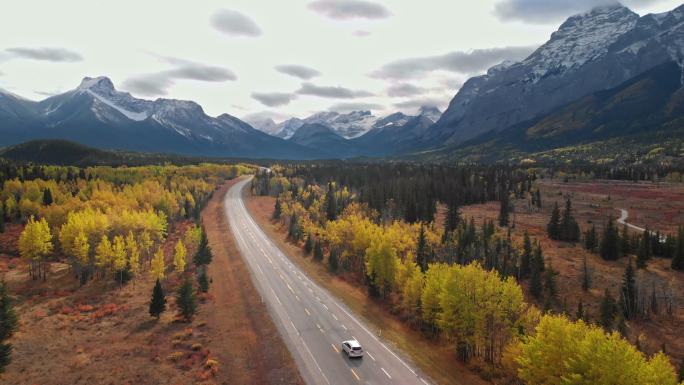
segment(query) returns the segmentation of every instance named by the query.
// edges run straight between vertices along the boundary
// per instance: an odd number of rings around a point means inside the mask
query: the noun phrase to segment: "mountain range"
[[[340,112],[324,111],[305,118],[294,118],[278,123],[268,120],[246,122],[227,114],[211,118],[194,102],[166,99],[144,100],[116,90],[106,77],[87,78],[74,90],[36,103],[0,90],[0,145],[9,145],[36,138],[57,138],[73,140],[100,148],[230,157],[258,157],[303,159],[369,156],[412,157],[451,160],[497,161],[512,156],[626,138],[636,141],[657,138],[684,138],[684,99],[682,66],[684,62],[684,5],[665,13],[640,16],[617,3],[570,17],[537,50],[521,62],[504,62],[465,82],[443,113],[426,107],[413,117],[400,112],[378,117],[368,111]]]

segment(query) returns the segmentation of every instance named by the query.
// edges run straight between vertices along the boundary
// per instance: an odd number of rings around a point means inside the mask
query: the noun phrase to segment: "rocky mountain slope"
[[[84,79],[76,89],[36,102],[23,99],[5,92],[0,93],[0,147],[38,138],[66,139],[103,149],[118,149],[149,152],[165,152],[192,155],[231,157],[308,158],[322,156],[317,152],[260,132],[244,122],[228,114],[212,117],[205,114],[201,106],[191,101],[168,99],[147,100],[134,98],[130,94],[117,91],[109,78],[104,77]]]

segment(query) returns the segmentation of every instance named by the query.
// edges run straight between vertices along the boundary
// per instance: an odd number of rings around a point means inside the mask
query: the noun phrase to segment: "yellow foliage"
[[[52,241],[52,236],[47,222],[44,218],[36,222],[32,216],[20,235],[18,243],[18,247],[22,258],[31,261],[39,262],[52,252],[53,248]]]

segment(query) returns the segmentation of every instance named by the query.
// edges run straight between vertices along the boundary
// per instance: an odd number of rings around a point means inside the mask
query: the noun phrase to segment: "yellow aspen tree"
[[[102,235],[101,239],[96,248],[95,253],[95,265],[99,268],[103,274],[105,272],[112,262],[113,252],[111,243],[109,239],[106,235]]]
[[[134,277],[139,274],[140,268],[140,251],[137,243],[133,233],[129,231],[129,232],[125,239],[127,256],[128,256],[128,264],[131,273]]]
[[[186,257],[187,253],[184,244],[179,239],[175,246],[173,262],[174,264],[174,268],[176,272],[181,272],[185,271],[186,265]]]
[[[143,231],[139,238],[139,247],[142,255],[146,260],[150,260],[152,247],[153,247],[153,242],[148,231]]]
[[[150,271],[153,278],[156,279],[163,280],[165,276],[165,258],[163,248],[159,247],[152,260],[151,265],[151,269]]]
[[[48,223],[44,218],[37,222],[32,216],[19,237],[18,245],[21,257],[26,260],[30,261],[30,273],[35,280],[42,275],[44,281],[46,278],[46,273],[43,265],[45,257],[53,251],[52,237]]]
[[[127,260],[126,255],[125,239],[121,236],[115,236],[112,246],[112,253],[113,269],[116,271],[121,271],[125,269]]]

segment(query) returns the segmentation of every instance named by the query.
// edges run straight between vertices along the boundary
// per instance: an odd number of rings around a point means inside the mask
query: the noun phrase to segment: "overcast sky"
[[[62,1],[4,0],[0,20],[0,87],[33,100],[75,88],[84,76],[109,76],[118,89],[131,92],[134,96],[152,99],[160,97],[194,100],[201,104],[209,115],[227,112],[242,117],[257,114],[273,116],[276,121],[292,116],[305,116],[320,110],[372,109],[380,115],[400,110],[411,113],[422,104],[446,106],[464,80],[505,59],[521,59],[546,40],[566,17],[611,0],[420,0],[226,0],[222,1],[122,0],[66,0]],[[669,0],[631,0],[624,3],[640,14],[668,11],[682,3]]]

